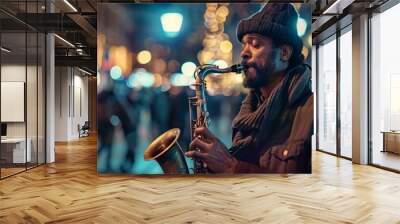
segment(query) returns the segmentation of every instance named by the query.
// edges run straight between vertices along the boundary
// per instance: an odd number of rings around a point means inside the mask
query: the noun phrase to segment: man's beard
[[[243,83],[244,87],[248,88],[252,88],[254,89],[266,86],[270,78],[270,77],[275,71],[276,66],[275,65],[275,55],[273,55],[277,52],[271,52],[268,59],[269,63],[268,65],[262,68],[255,64],[254,63],[248,64],[249,68],[253,68],[256,70],[255,75],[254,77],[250,77],[247,75],[244,76]]]
[[[249,65],[249,69],[251,67],[255,69],[256,70],[255,75],[254,77],[250,77],[246,75],[244,76],[243,83],[244,87],[249,88],[253,88],[253,89],[262,87],[267,85],[269,78],[275,70],[275,66],[274,63],[271,62],[267,67],[263,68],[259,68],[257,65],[253,64]]]

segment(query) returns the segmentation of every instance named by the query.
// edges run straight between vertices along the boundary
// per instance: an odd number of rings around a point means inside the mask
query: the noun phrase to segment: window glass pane
[[[340,139],[341,145],[341,155],[351,158],[352,156],[352,34],[351,30],[341,35],[340,40],[340,98],[340,107],[341,135]]]
[[[45,56],[46,58],[45,49],[45,36],[43,33],[39,33],[38,38],[39,38],[38,45],[38,58],[39,62],[38,67],[38,80],[37,78],[38,84],[38,164],[42,164],[45,163],[45,67]]]
[[[27,35],[28,41],[27,40],[28,47],[28,51],[27,60],[28,58],[27,67],[27,79],[26,83],[27,89],[26,101],[27,105],[26,109],[27,111],[27,140],[31,151],[30,156],[29,162],[27,164],[28,168],[33,167],[37,165],[37,131],[38,133],[37,126],[38,128],[37,121],[37,97],[38,99],[37,92],[38,71],[37,62],[38,64],[37,50],[38,40],[37,33],[32,31],[28,31]]]
[[[318,81],[319,79],[318,88],[318,105],[319,109],[318,114],[319,118],[318,125],[319,129],[318,138],[318,144],[319,149],[332,153],[336,153],[336,41],[334,37],[333,40],[329,42],[319,46],[318,51]]]

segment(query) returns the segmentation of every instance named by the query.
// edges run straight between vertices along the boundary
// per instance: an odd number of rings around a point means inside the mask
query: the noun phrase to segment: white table
[[[8,138],[4,139],[1,139],[2,148],[3,147],[13,147],[12,150],[13,151],[12,156],[13,157],[12,162],[15,163],[20,163],[31,162],[31,146],[32,142],[30,138],[29,139],[28,137],[25,143],[25,138]],[[27,141],[27,144],[26,151],[25,152],[25,147]]]

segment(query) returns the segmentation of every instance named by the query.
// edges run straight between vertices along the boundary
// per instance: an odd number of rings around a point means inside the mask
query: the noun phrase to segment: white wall
[[[78,69],[70,67],[56,67],[56,80],[55,87],[56,85],[55,98],[55,141],[68,141],[79,138],[78,125],[83,125],[85,121],[88,121],[88,78],[84,76],[84,73],[80,72]]]
[[[78,132],[78,127],[77,129],[78,124],[83,125],[85,121],[88,121],[88,78],[86,77],[80,76],[83,74],[79,72],[77,76],[77,70],[74,70],[75,74],[74,75],[74,84],[73,82],[74,88],[73,95],[74,103],[73,114],[71,136],[72,134],[73,138],[77,138],[79,133]]]
[[[55,141],[64,141],[68,140],[68,118],[69,114],[68,113],[68,99],[69,101],[68,90],[69,79],[68,74],[68,67],[56,67],[55,70]]]
[[[1,68],[1,81],[16,81],[25,82],[25,76],[26,72],[25,69],[25,65],[20,65],[16,64],[14,65],[2,65]],[[13,123],[7,123],[7,137],[25,137],[25,123],[23,122],[15,122],[17,123],[11,122]],[[1,110],[5,110],[8,108],[1,108]]]

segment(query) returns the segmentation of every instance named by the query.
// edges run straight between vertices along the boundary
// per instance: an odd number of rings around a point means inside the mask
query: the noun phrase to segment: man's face
[[[258,88],[266,85],[271,75],[277,72],[277,64],[279,64],[280,58],[279,53],[279,49],[274,46],[271,38],[266,37],[256,34],[246,34],[242,39],[242,50],[240,54],[242,58],[242,63],[248,65],[249,67],[245,72],[245,77],[243,83],[244,86],[250,88]]]

